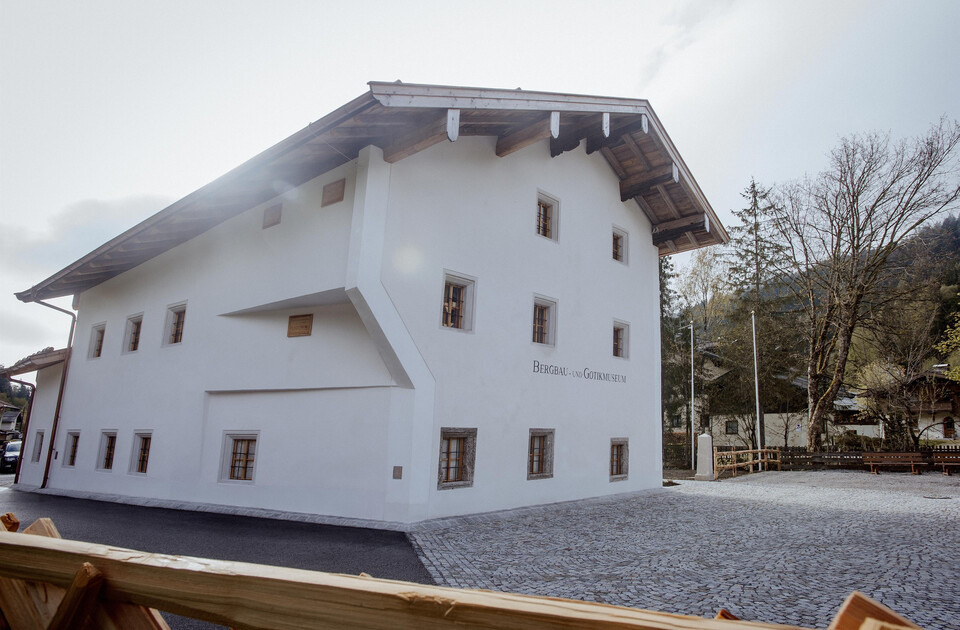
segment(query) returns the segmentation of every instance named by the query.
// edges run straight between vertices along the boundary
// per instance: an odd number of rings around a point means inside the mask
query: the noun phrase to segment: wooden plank
[[[19,528],[20,522],[14,514],[9,512],[0,516],[0,523],[6,531],[13,532],[17,532]]]
[[[97,604],[97,597],[103,582],[103,576],[91,563],[83,563],[76,573],[53,618],[47,626],[47,630],[83,630],[92,627],[91,616]]]
[[[451,140],[451,135],[455,140],[459,131],[452,131],[450,125],[455,122],[459,126],[459,109],[452,118],[449,111],[445,110],[434,115],[432,120],[416,127],[414,131],[392,141],[383,148],[384,160],[389,163],[394,163],[432,146],[445,140]]]
[[[50,539],[0,532],[0,574],[14,578],[46,581],[66,586],[73,577],[68,567],[90,561],[105,575],[102,598],[127,601],[229,626],[241,628],[271,627],[280,630],[352,628],[429,630],[433,628],[467,627],[530,630],[565,628],[676,630],[730,630],[730,622],[574,601],[492,592],[463,590],[251,564],[145,553],[80,542]],[[739,628],[789,628],[738,621]]]
[[[26,534],[60,539],[62,537],[51,519],[47,518],[40,518],[35,521],[21,533]]]
[[[498,138],[495,151],[498,157],[504,157],[542,140],[549,138],[556,138],[559,134],[559,112],[552,112],[543,116],[531,123]]]
[[[648,131],[648,120],[646,114],[642,114],[638,117],[633,116],[630,122],[624,125],[611,129],[608,137],[598,136],[594,136],[588,139],[586,148],[586,152],[590,154],[606,147],[613,147],[619,144],[624,138],[627,135],[641,131],[646,134]]]
[[[871,619],[902,626],[916,630],[921,628],[879,602],[858,591],[854,591],[843,603],[829,626],[827,630],[859,630],[867,619]]]

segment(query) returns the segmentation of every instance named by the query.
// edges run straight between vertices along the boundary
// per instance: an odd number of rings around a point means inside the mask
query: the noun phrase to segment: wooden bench
[[[947,452],[933,451],[933,460],[934,466],[942,466],[942,474],[950,476],[951,473],[948,467],[960,467],[960,452]]]
[[[918,475],[921,474],[920,467],[925,465],[922,454],[918,452],[862,452],[863,464],[870,466],[870,471],[874,474],[879,474],[879,469],[882,466],[893,467],[903,467],[910,466],[912,474]]]

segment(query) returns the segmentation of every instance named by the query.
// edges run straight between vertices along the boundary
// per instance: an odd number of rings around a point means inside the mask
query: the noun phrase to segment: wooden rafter
[[[632,176],[620,181],[620,190],[621,200],[625,201],[639,195],[643,194],[652,188],[670,182],[675,183],[679,181],[678,167],[672,162],[671,164],[638,174]]]
[[[538,118],[535,122],[526,125],[504,136],[498,138],[495,152],[498,157],[503,157],[544,139],[558,137],[560,128],[559,120],[560,120],[559,112],[552,112]]]
[[[587,143],[586,152],[590,154],[599,150],[605,147],[612,147],[620,143],[624,136],[630,134],[640,131],[644,133],[648,133],[649,125],[648,120],[645,114],[641,114],[639,118],[634,117],[632,121],[626,124],[611,130],[608,137],[593,137],[588,139]]]
[[[454,141],[459,137],[459,123],[460,111],[456,109],[447,109],[435,114],[432,120],[417,128],[412,132],[404,135],[389,143],[384,149],[384,160],[390,164],[421,151],[445,140]]]
[[[597,116],[589,116],[582,122],[568,129],[561,129],[560,138],[551,139],[550,147],[551,157],[555,157],[567,151],[573,150],[579,146],[582,139],[597,136],[607,138],[610,134],[610,114],[605,112]]]

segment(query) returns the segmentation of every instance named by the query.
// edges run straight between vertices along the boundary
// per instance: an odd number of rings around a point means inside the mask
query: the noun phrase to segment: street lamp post
[[[691,395],[690,408],[691,430],[691,470],[696,470],[695,456],[696,444],[695,421],[695,402],[694,359],[694,323],[692,319],[689,324],[690,330],[691,356]]]
[[[758,450],[763,448],[761,441],[761,415],[759,397],[758,362],[756,340],[756,334],[755,311],[751,311],[753,342],[754,367],[755,385],[755,396],[757,420],[757,446]],[[760,459],[760,453],[758,453],[758,459]]]

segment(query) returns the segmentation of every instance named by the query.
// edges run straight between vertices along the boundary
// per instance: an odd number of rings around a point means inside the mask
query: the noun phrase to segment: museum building
[[[646,100],[523,91],[372,82],[369,91],[125,232],[17,297],[25,303],[72,295],[76,318],[72,346],[55,361],[38,361],[37,392],[25,435],[18,486],[63,494],[212,509],[237,507],[397,524],[648,489],[661,485],[660,370],[658,257],[728,241],[729,237]]]

